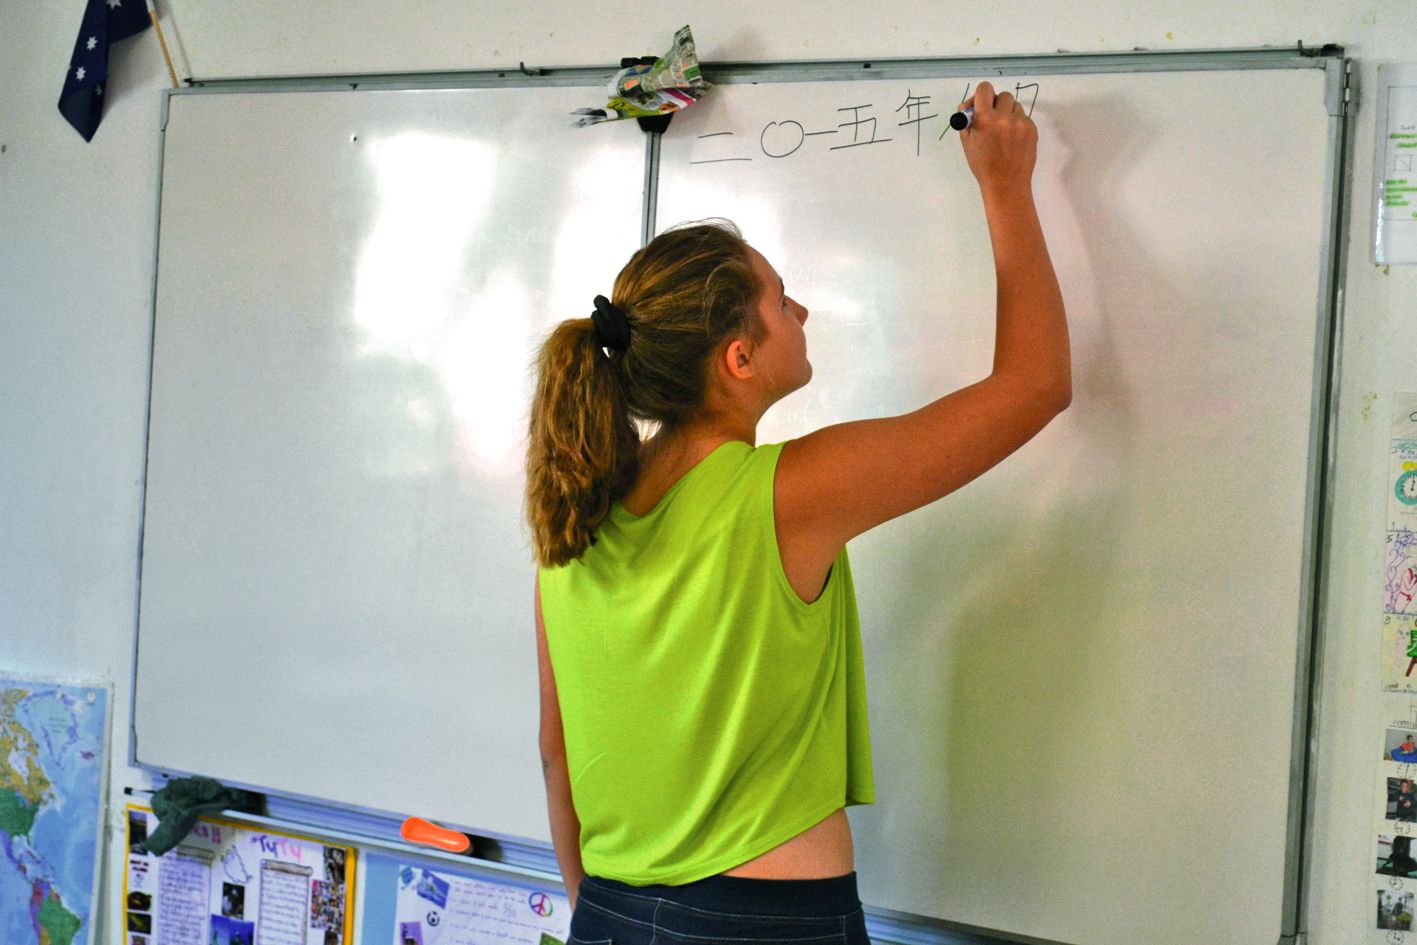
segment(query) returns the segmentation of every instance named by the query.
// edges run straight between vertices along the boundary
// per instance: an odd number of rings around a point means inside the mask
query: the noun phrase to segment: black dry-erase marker
[[[955,113],[949,118],[950,127],[957,131],[963,131],[971,126],[974,110],[972,106],[968,106],[961,111]]]

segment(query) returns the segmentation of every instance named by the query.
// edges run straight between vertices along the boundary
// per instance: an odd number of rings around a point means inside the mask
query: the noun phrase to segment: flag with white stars
[[[108,76],[108,54],[110,44],[137,34],[151,24],[144,0],[87,0],[87,6],[58,104],[59,111],[87,141],[91,141],[102,118]]]

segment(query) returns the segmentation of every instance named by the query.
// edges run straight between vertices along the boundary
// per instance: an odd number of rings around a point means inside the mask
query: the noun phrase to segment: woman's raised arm
[[[1064,305],[1033,201],[1031,181],[1037,150],[1037,129],[1008,92],[997,95],[988,83],[980,83],[973,100],[973,124],[960,135],[968,163],[980,186],[992,244],[997,286],[997,321],[993,369],[988,377],[905,415],[833,425],[788,443],[780,457],[775,486],[775,517],[784,563],[790,570],[825,574],[837,551],[850,539],[890,519],[937,500],[974,479],[1023,445],[1069,404],[1072,396],[1069,345]]]

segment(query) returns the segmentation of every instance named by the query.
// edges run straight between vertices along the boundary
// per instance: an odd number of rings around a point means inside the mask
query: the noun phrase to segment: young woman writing
[[[536,606],[542,706],[541,741],[555,851],[575,909],[571,936],[577,942],[751,940],[865,942],[846,806],[874,801],[859,627],[846,543],[856,535],[950,493],[995,465],[1037,433],[1071,401],[1069,350],[1064,308],[1031,195],[1038,131],[1011,96],[981,82],[973,98],[974,123],[960,138],[980,188],[994,252],[997,286],[996,352],[990,376],[905,415],[838,424],[780,444],[757,446],[756,427],[767,408],[811,379],[804,327],[809,317],[769,262],[726,224],[704,224],[667,231],[634,255],[589,319],[563,321],[543,345],[529,434],[527,507],[539,569]]]

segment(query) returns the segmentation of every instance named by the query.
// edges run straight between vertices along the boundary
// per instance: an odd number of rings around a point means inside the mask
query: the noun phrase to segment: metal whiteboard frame
[[[1343,312],[1347,222],[1346,191],[1357,97],[1351,62],[1338,44],[1309,48],[1300,43],[1294,48],[1276,48],[1072,54],[1067,52],[1028,56],[703,63],[703,75],[715,85],[958,77],[972,79],[1037,75],[1316,69],[1325,71],[1325,103],[1329,117],[1318,292],[1305,514],[1291,746],[1282,927],[1277,945],[1305,945],[1307,930],[1317,752],[1318,699],[1325,628],[1319,618],[1328,593],[1327,525],[1332,505],[1338,332]],[[189,80],[190,88],[164,91],[161,130],[165,134],[172,96],[232,92],[346,91],[454,88],[459,89],[570,86],[601,87],[617,65],[532,68],[455,72]],[[373,811],[355,811],[306,798],[270,796],[272,818],[334,830],[353,841],[416,851],[398,840],[398,822]],[[873,907],[868,910],[868,927],[873,939],[914,945],[970,945],[1041,940],[997,937],[1000,933]],[[557,867],[549,846],[500,837],[484,846],[481,864],[488,870],[530,871],[534,875],[556,875]],[[660,133],[646,133],[641,241],[647,242],[656,230]],[[135,615],[133,672],[129,710],[129,765],[154,774],[159,784],[172,772],[137,762],[135,725],[138,628]],[[160,147],[153,259],[156,272],[161,207],[163,151]],[[141,588],[142,516],[140,512],[136,597]],[[153,361],[150,336],[148,408],[150,422]],[[145,513],[147,442],[140,503]],[[151,306],[156,314],[156,279]]]

